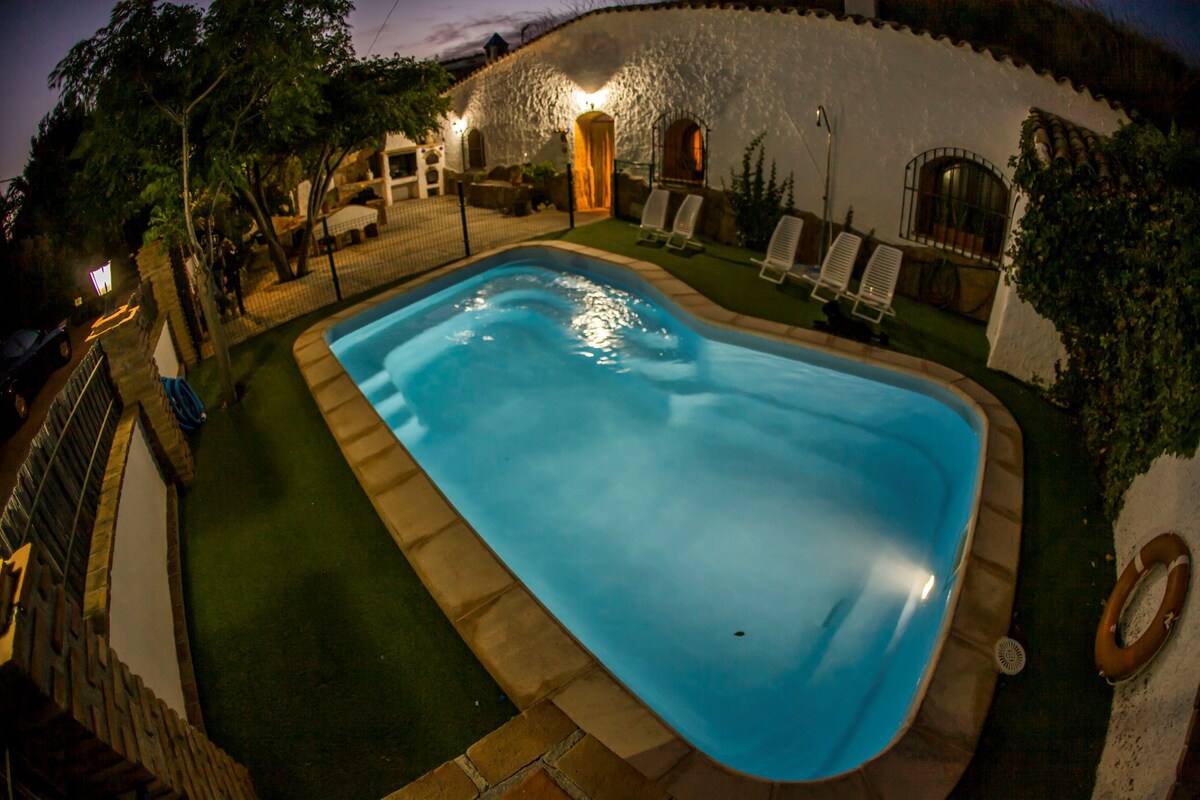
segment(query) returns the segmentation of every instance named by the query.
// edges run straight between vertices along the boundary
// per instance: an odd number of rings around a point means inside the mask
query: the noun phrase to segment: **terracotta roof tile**
[[[1035,107],[1030,109],[1030,115],[1034,122],[1033,136],[1035,151],[1042,162],[1048,164],[1055,160],[1066,161],[1074,171],[1084,169],[1094,172],[1102,184],[1109,186],[1121,180],[1121,172],[1108,158],[1101,146],[1102,137],[1094,132],[1047,111]]]

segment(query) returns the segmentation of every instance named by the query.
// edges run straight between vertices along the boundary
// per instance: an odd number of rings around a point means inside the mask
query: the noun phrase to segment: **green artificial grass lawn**
[[[210,358],[191,377],[210,410],[208,420],[193,441],[197,476],[181,502],[185,592],[197,676],[209,736],[248,767],[262,798],[381,798],[454,756],[516,713],[434,603],[387,532],[332,439],[291,356],[291,344],[320,314],[277,328],[234,349],[234,370],[246,393],[240,404],[225,410],[210,408],[218,389]]]
[[[381,797],[460,752],[514,713],[422,587],[366,499],[329,434],[290,353],[294,337],[338,305],[258,336],[233,350],[235,378],[247,389],[244,399],[232,409],[214,410],[193,442],[197,474],[182,503],[185,584],[198,681],[210,736],[248,766],[263,797]],[[963,798],[1089,798],[1108,720],[1111,694],[1091,663],[1092,637],[1103,600],[1113,583],[1111,531],[1073,418],[1047,404],[1029,387],[985,367],[987,345],[984,326],[899,297],[896,320],[884,321],[891,348],[945,364],[984,385],[1010,409],[1024,433],[1026,482],[1024,528],[1012,634],[1029,650],[1028,667],[1017,677],[1002,677],[976,755],[953,796]],[[729,309],[806,327],[823,314],[800,286],[778,288],[758,278],[747,251],[710,243],[702,253],[681,256],[637,243],[626,222],[604,221],[552,236],[657,263]],[[216,374],[210,359],[191,376],[205,402],[216,396]]]

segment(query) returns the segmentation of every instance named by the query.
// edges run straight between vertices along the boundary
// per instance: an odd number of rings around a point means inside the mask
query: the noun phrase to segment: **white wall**
[[[1107,740],[1098,770],[1093,799],[1114,800],[1133,797],[1160,800],[1167,797],[1175,777],[1200,679],[1200,593],[1196,586],[1195,562],[1200,552],[1200,459],[1164,455],[1155,460],[1148,472],[1136,478],[1128,492],[1114,531],[1116,566],[1118,575],[1146,541],[1161,532],[1173,531],[1185,538],[1192,556],[1192,582],[1182,613],[1169,638],[1154,660],[1135,678],[1119,685],[1115,690]],[[1165,570],[1156,569],[1147,576],[1127,611],[1135,630],[1140,630],[1159,605],[1166,582]]]
[[[153,359],[156,363],[161,377],[168,378],[174,378],[180,375],[179,363],[174,344],[169,322],[164,321],[153,354]]]
[[[795,173],[797,207],[820,213],[825,155],[825,131],[815,126],[815,108],[822,103],[833,118],[835,134],[831,193],[832,217],[840,222],[853,204],[856,226],[889,241],[898,239],[905,167],[914,156],[937,146],[962,147],[986,158],[1008,176],[1007,158],[1017,151],[1021,125],[1035,105],[1103,134],[1113,131],[1124,114],[1048,77],[931,37],[830,18],[730,9],[672,8],[627,10],[589,15],[514,52],[450,90],[454,110],[442,133],[452,167],[461,167],[460,136],[450,125],[461,117],[484,134],[489,166],[547,159],[564,162],[556,129],[571,125],[589,107],[582,94],[604,92],[594,107],[615,116],[616,158],[644,162],[651,160],[651,123],[663,110],[680,109],[698,114],[711,125],[709,185],[719,187],[754,134],[767,129],[767,159],[777,160],[781,174]]]
[[[153,692],[186,719],[186,712],[175,646],[175,634],[167,573],[167,488],[159,471],[139,419],[132,437],[120,499],[113,543],[113,562],[110,578],[109,643],[134,674],[139,675]]]

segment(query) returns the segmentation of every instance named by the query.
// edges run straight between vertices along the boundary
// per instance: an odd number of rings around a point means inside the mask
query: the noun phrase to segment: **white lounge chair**
[[[858,235],[843,231],[834,240],[819,269],[811,267],[798,271],[793,269],[792,274],[814,285],[810,296],[814,299],[826,301],[835,300],[846,291],[862,240]],[[820,293],[825,288],[832,292],[832,297],[824,297]]]
[[[687,246],[693,246],[703,250],[703,245],[694,239],[696,225],[699,213],[704,198],[700,195],[689,194],[684,199],[676,215],[672,229],[666,240],[666,248],[683,251]],[[681,237],[680,244],[674,244],[675,237]]]
[[[902,261],[902,252],[896,248],[880,244],[872,254],[865,269],[857,293],[851,296],[855,301],[851,313],[875,323],[880,322],[885,314],[892,315],[896,314],[891,305],[894,294]],[[869,312],[875,312],[875,317],[869,316]],[[864,307],[864,311],[859,311],[860,305]]]
[[[779,221],[772,235],[765,258],[761,260],[751,258],[752,263],[761,264],[760,277],[777,284],[782,283],[795,265],[795,255],[799,243],[803,220],[794,216],[784,215]]]
[[[664,189],[653,189],[647,199],[643,209],[639,230],[637,241],[648,241],[652,242],[668,236],[666,228],[666,220],[669,198],[669,192]]]

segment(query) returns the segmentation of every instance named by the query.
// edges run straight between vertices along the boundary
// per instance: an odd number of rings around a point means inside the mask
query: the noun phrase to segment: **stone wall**
[[[19,756],[56,782],[55,790],[68,797],[116,796],[140,790],[154,798],[225,798],[229,800],[250,800],[257,796],[247,771],[147,688],[85,618],[56,581],[55,572],[34,546],[27,545],[0,564],[0,729],[12,734],[7,743]]]

